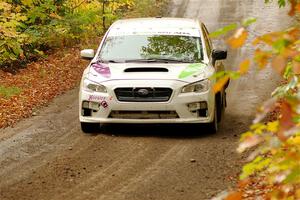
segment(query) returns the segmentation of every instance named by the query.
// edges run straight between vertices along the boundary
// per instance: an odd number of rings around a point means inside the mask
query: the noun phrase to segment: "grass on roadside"
[[[23,91],[18,87],[14,86],[10,87],[7,87],[0,85],[0,97],[4,97],[4,98],[8,99],[13,96],[18,95]]]

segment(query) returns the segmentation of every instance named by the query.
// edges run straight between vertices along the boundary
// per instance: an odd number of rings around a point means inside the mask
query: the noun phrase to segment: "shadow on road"
[[[250,122],[249,116],[237,115],[228,114],[225,118],[219,125],[219,131],[216,133],[211,133],[207,126],[204,124],[199,125],[197,124],[107,124],[101,126],[101,131],[92,135],[96,135],[103,134],[108,136],[129,137],[155,137],[173,139],[181,139],[204,138],[209,138],[207,137],[216,138],[220,138],[231,136],[237,137],[238,136],[245,131],[246,131]]]
[[[153,137],[168,138],[173,139],[171,138],[177,139],[175,138],[185,139],[201,137],[208,137],[212,135],[209,131],[204,125],[182,124],[142,124],[111,124],[102,126],[102,134],[118,136],[125,137]]]

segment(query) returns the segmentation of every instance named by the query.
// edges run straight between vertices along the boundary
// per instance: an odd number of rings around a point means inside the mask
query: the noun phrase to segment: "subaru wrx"
[[[206,27],[202,22],[193,19],[175,18],[142,18],[138,19],[119,20],[112,24],[103,38],[97,51],[86,49],[81,51],[81,58],[92,60],[82,75],[79,96],[79,118],[83,132],[92,132],[100,127],[99,124],[126,123],[180,123],[207,124],[212,132],[216,132],[226,104],[226,95],[225,90],[228,84],[218,93],[214,93],[213,86],[216,81],[213,75],[224,68],[221,60],[226,59],[227,55],[226,51],[214,49]]]

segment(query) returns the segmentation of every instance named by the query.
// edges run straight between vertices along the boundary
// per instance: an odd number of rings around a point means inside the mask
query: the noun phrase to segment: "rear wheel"
[[[95,132],[99,131],[100,127],[100,124],[98,123],[91,123],[81,122],[81,128],[84,133],[97,133]]]

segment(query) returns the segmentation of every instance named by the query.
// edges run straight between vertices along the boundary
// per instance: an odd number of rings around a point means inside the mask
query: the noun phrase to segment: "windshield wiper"
[[[125,61],[115,60],[98,60],[99,62],[104,63],[122,63]]]
[[[191,63],[194,61],[188,60],[173,59],[171,58],[149,58],[145,59],[135,59],[125,60],[126,63],[131,62],[156,62],[171,63],[169,62],[176,63]]]
[[[109,60],[105,62],[114,63],[122,63],[122,61],[116,60]]]

